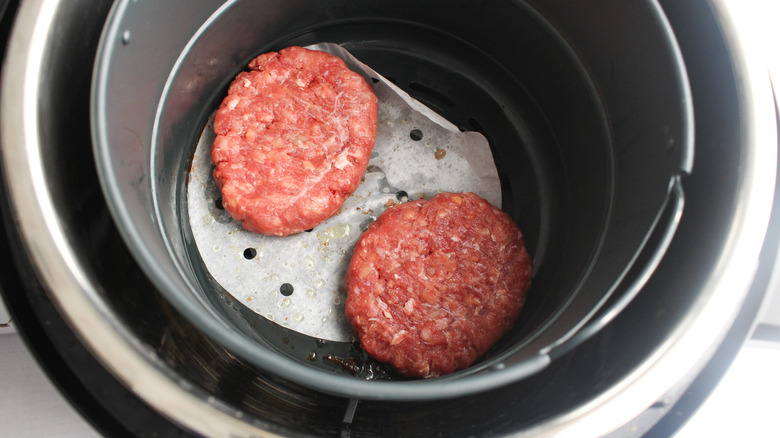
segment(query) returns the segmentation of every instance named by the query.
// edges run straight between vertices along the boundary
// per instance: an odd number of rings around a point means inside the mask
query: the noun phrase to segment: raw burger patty
[[[363,348],[376,359],[392,364],[401,374],[412,377],[435,377],[468,367],[512,327],[523,305],[532,278],[532,260],[525,248],[521,232],[509,216],[473,193],[440,193],[427,202],[421,199],[388,208],[361,236],[346,274],[346,315],[356,331]]]
[[[247,230],[262,234],[284,236],[311,229],[334,214],[358,186],[367,166],[376,137],[377,125],[377,99],[368,83],[358,74],[348,69],[341,59],[328,53],[291,46],[280,51],[263,54],[249,63],[249,70],[237,75],[215,115],[214,128],[216,134],[211,153],[215,166],[214,177],[222,192],[222,205]]]

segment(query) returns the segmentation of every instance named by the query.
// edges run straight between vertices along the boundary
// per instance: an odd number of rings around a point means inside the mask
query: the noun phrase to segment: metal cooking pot
[[[766,76],[746,59],[720,2],[644,3],[656,19],[668,20],[690,79],[672,83],[684,98],[690,87],[691,102],[673,101],[677,116],[640,106],[675,132],[673,139],[685,140],[686,104],[693,103],[697,161],[692,169],[684,147],[670,149],[678,154],[659,179],[663,184],[654,213],[620,264],[601,262],[598,246],[575,243],[594,236],[567,235],[561,244],[549,229],[606,232],[614,227],[605,207],[582,223],[569,215],[587,212],[588,205],[629,205],[601,192],[620,193],[628,186],[610,186],[642,168],[621,168],[620,153],[608,148],[636,128],[631,120],[614,120],[609,115],[627,111],[652,74],[628,88],[609,89],[607,78],[621,66],[601,63],[596,44],[586,44],[590,18],[609,11],[616,25],[626,9],[582,10],[566,21],[565,2],[525,2],[510,14],[483,15],[481,19],[494,23],[481,48],[475,40],[433,30],[413,28],[426,37],[405,39],[392,30],[340,18],[357,12],[349,8],[305,11],[277,8],[262,17],[271,31],[237,51],[228,51],[221,71],[200,76],[202,107],[169,93],[191,79],[181,67],[200,58],[183,56],[176,70],[173,57],[211,48],[206,34],[223,35],[221,18],[242,24],[239,1],[214,12],[185,7],[182,20],[169,20],[172,39],[158,40],[146,25],[170,11],[147,9],[131,30],[112,19],[114,44],[145,47],[149,65],[98,63],[97,77],[128,102],[110,107],[110,111],[129,111],[127,136],[138,139],[135,152],[122,142],[131,173],[173,181],[154,193],[172,207],[171,215],[120,215],[125,196],[99,188],[90,132],[100,122],[90,118],[89,100],[98,42],[110,10],[97,2],[38,1],[21,4],[4,66],[2,97],[3,174],[8,203],[4,210],[20,264],[26,261],[64,317],[96,357],[139,398],[187,429],[206,435],[382,433],[413,435],[528,432],[597,435],[613,430],[645,410],[710,355],[744,301],[750,282],[743,263],[755,266],[770,216],[776,169],[776,131],[773,106]],[[417,382],[421,390],[387,390],[384,397],[371,397],[369,388],[392,388],[409,382],[363,382],[317,369],[303,372],[282,346],[268,344],[271,360],[264,362],[250,352],[257,344],[239,316],[217,324],[203,319],[150,265],[163,261],[134,239],[161,235],[152,225],[176,225],[177,170],[186,159],[186,147],[177,156],[164,147],[171,133],[193,134],[231,74],[258,51],[321,37],[354,44],[380,66],[383,52],[371,56],[372,31],[391,36],[382,47],[412,56],[392,45],[393,37],[427,57],[444,53],[453,64],[471,59],[500,61],[491,71],[504,78],[510,54],[485,56],[485,47],[537,50],[559,64],[563,83],[531,69],[507,82],[477,81],[481,86],[512,87],[501,101],[530,103],[505,113],[523,115],[525,132],[510,123],[527,146],[518,153],[544,165],[528,168],[534,193],[526,199],[512,190],[510,211],[531,205],[531,215],[515,214],[531,236],[532,249],[544,255],[535,279],[564,282],[555,300],[545,302],[542,290],[531,313],[486,362],[483,371],[436,382]],[[562,314],[581,275],[557,280],[556,255],[574,263],[580,272],[615,268],[619,275],[608,275],[598,297],[557,330],[545,331]],[[576,165],[577,155],[532,148],[552,138],[557,146],[578,135],[577,125],[590,132],[585,153],[597,167],[612,157],[614,166],[601,174]],[[515,365],[507,358],[523,350],[517,364],[559,345],[566,345],[542,364],[497,381],[492,376]],[[586,96],[571,103],[576,118],[533,93],[553,97],[559,86],[586,82],[565,92]],[[578,172],[598,182],[585,199],[577,199],[556,176],[576,181]],[[411,5],[409,12],[372,7],[370,13],[392,15],[394,25],[408,14],[437,20],[438,12]],[[681,182],[687,200],[678,223],[677,197],[669,204],[669,181]],[[460,57],[424,41],[456,41],[456,49],[482,49],[472,57]],[[670,227],[656,237],[650,233],[661,216],[678,229],[665,252]],[[106,72],[151,85],[123,90]],[[463,11],[470,18],[510,3],[484,2],[484,9]],[[309,13],[334,23],[321,29],[305,25]],[[152,150],[167,174],[145,168]],[[630,72],[645,57],[626,51]],[[428,402],[423,385],[436,390],[438,400]],[[502,172],[512,188],[516,177],[511,167]],[[212,316],[229,315],[217,300]],[[593,329],[577,332],[595,314]],[[624,276],[632,280],[627,292],[619,287]],[[149,227],[150,233],[133,234],[132,227]],[[164,87],[170,72],[184,71]],[[159,149],[145,149],[146,142],[159,141]],[[694,15],[702,26],[684,26]],[[155,123],[167,129],[144,134]],[[334,382],[346,382],[343,388],[325,388]],[[492,39],[517,45],[489,45]],[[302,30],[283,36],[278,29]],[[129,12],[141,5],[123,2]],[[625,33],[636,24],[625,19]],[[530,351],[534,339],[546,339]],[[100,109],[95,117],[114,115]],[[654,250],[640,255],[647,243]],[[622,102],[620,91],[633,97]]]

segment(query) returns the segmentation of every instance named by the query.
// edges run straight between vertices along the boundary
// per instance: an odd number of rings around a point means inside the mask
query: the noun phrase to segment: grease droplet
[[[343,224],[340,224],[329,227],[317,233],[317,237],[322,243],[327,244],[330,240],[343,238],[349,234],[351,230],[351,225],[347,223]]]

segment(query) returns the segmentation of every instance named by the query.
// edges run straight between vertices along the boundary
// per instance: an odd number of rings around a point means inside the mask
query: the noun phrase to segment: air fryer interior
[[[691,165],[690,105],[685,74],[669,27],[655,2],[604,1],[583,5],[578,2],[363,2],[241,1],[118,3],[110,16],[97,60],[93,115],[99,173],[114,217],[138,262],[175,308],[200,330],[253,365],[296,382],[328,392],[382,398],[427,397],[436,383],[437,397],[487,389],[540,370],[549,360],[541,351],[566,340],[611,296],[643,249],[655,256],[659,249],[645,244],[673,193],[670,188]],[[534,282],[525,308],[515,327],[476,367],[449,377],[425,382],[404,382],[397,392],[390,385],[366,386],[364,367],[356,380],[353,362],[362,356],[353,344],[320,342],[271,323],[230,297],[210,279],[192,242],[185,211],[187,171],[198,135],[237,72],[258,54],[292,45],[304,45],[333,41],[464,130],[478,130],[488,138],[502,183],[503,207],[520,225],[535,263]],[[484,379],[446,391],[443,385],[479,371]],[[674,228],[677,210],[660,226],[662,234]],[[658,256],[639,259],[654,266]],[[327,355],[346,360],[324,361]],[[317,360],[306,360],[321,350]]]

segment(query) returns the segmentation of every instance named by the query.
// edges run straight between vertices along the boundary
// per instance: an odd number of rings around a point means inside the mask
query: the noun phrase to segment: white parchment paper
[[[363,230],[388,207],[410,199],[429,198],[440,192],[474,192],[498,207],[501,207],[501,191],[497,172],[487,140],[477,132],[461,132],[452,124],[408,95],[396,86],[357,60],[343,48],[335,44],[323,43],[307,48],[326,51],[342,58],[352,70],[362,74],[372,86],[378,98],[378,134],[367,172],[358,189],[346,201],[338,213],[310,231],[287,237],[264,236],[246,231],[220,207],[221,195],[212,177],[211,146],[215,137],[213,130],[213,115],[204,129],[194,154],[187,192],[189,221],[198,250],[208,271],[223,288],[248,307],[268,319],[303,334],[331,341],[354,341],[353,331],[344,315],[344,277],[353,249]]]

